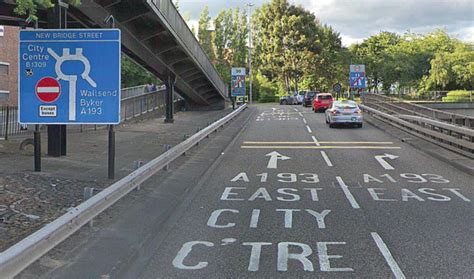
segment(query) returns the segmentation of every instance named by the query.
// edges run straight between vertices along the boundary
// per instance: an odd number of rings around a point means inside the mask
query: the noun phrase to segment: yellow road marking
[[[241,146],[242,149],[402,149],[398,146]]]
[[[260,144],[264,145],[269,144],[267,145],[274,144],[292,144],[299,145],[310,144],[314,144],[314,142],[312,141],[244,141],[243,144],[249,144],[260,145]],[[364,144],[385,145],[390,145],[394,143],[392,142],[381,142],[361,141],[317,141],[321,144]]]

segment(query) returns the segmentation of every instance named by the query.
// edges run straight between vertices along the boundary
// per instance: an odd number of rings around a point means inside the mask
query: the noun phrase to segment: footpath
[[[218,111],[189,111],[176,113],[174,124],[165,124],[161,115],[139,120],[131,120],[116,127],[116,145],[115,180],[107,180],[108,140],[108,133],[107,129],[89,130],[80,133],[77,129],[67,133],[67,155],[59,158],[48,157],[45,153],[47,149],[47,142],[46,133],[42,132],[42,172],[33,172],[33,152],[30,145],[27,150],[20,151],[19,146],[22,139],[14,139],[7,141],[0,141],[0,252],[66,212],[69,208],[77,205],[83,201],[84,187],[91,187],[100,190],[132,172],[134,168],[134,161],[141,161],[145,163],[165,152],[165,145],[175,146],[189,136],[230,112],[231,108]]]

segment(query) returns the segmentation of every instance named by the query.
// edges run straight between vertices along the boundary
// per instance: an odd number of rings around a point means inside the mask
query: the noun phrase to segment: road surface
[[[150,232],[126,259],[107,264],[107,258],[121,253],[118,248],[96,245],[79,253],[71,263],[48,275],[59,278],[71,278],[109,276],[113,278],[340,278],[411,278],[415,277],[466,278],[474,274],[474,242],[473,177],[410,146],[367,124],[362,129],[348,128],[329,129],[325,122],[323,113],[313,113],[311,109],[298,106],[280,106],[260,105],[247,110],[241,117],[250,116],[249,121],[204,175],[195,178],[191,191],[187,191],[183,202],[168,214],[167,221],[160,225],[150,223],[141,229]],[[126,232],[133,229],[123,223],[123,228],[115,227],[109,233]],[[179,187],[181,171],[171,181]],[[160,214],[149,207],[146,214]]]

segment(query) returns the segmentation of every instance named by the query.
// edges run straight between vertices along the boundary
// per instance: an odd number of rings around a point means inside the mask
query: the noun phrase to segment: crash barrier
[[[474,130],[470,128],[455,125],[441,121],[419,116],[400,114],[392,115],[370,107],[366,105],[359,105],[364,111],[382,121],[386,122],[407,132],[436,144],[445,148],[463,155],[474,160]]]
[[[377,94],[365,94],[363,97],[363,103],[372,107],[374,106],[391,114],[405,114],[410,115],[430,118],[470,128],[474,127],[474,117],[435,109],[417,104],[411,103],[395,98],[393,98]]]
[[[0,278],[12,278],[46,253],[52,249],[79,229],[130,192],[138,187],[148,179],[184,153],[234,118],[248,106],[243,105],[238,108],[224,117],[211,124],[159,156],[103,190],[77,206],[70,209],[66,213],[37,231],[6,250],[0,254]]]

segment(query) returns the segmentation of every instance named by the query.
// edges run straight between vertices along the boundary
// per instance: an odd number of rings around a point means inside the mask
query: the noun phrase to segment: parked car
[[[315,97],[317,93],[314,91],[307,91],[305,94],[303,102],[303,106],[306,107],[311,106],[314,98]]]
[[[280,97],[280,105],[293,105],[297,104],[297,99],[295,95],[291,94],[292,95],[288,95]]]
[[[299,105],[303,104],[304,99],[305,95],[305,91],[302,91],[298,92],[296,96],[297,100],[297,105]]]
[[[331,94],[329,93],[319,93],[314,97],[313,104],[312,106],[315,113],[316,112],[323,111],[327,109],[331,106],[333,102],[333,98]]]
[[[363,126],[363,120],[362,111],[354,101],[335,101],[330,108],[325,111],[326,122],[329,126],[331,128],[335,127],[335,125],[340,124],[347,124],[354,125],[360,128]]]

